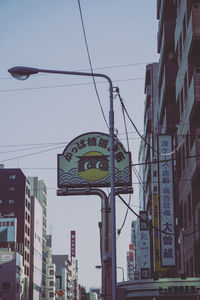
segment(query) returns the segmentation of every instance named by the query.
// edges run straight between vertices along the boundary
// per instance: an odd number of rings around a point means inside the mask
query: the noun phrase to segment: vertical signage
[[[160,231],[161,255],[161,263],[163,267],[175,266],[175,248],[174,225],[174,209],[173,184],[172,155],[168,154],[172,152],[172,141],[170,135],[158,135],[159,169],[159,184],[160,206],[160,225],[161,233]]]
[[[76,257],[76,232],[75,231],[71,231],[71,257]]]
[[[145,211],[140,211],[140,265],[141,279],[145,279],[150,278],[150,241],[148,227],[148,213]]]

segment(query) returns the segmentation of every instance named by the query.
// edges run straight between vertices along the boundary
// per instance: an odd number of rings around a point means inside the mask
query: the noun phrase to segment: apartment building
[[[30,295],[29,299],[32,300],[40,300],[42,296],[42,259],[43,233],[42,231],[43,227],[42,220],[43,212],[43,208],[37,198],[33,196],[31,196],[31,233],[30,254]]]
[[[55,278],[56,271],[56,267],[54,263],[53,265],[52,258],[52,237],[51,235],[47,235],[46,240],[47,238],[47,251],[46,270],[46,300],[55,300],[56,298],[56,276]]]
[[[47,189],[45,184],[43,180],[42,180],[37,177],[28,177],[28,179],[30,183],[30,195],[36,197],[40,204],[42,208],[42,299],[46,300],[46,259],[47,255],[46,248],[46,241],[47,221]]]
[[[140,204],[144,210],[148,210],[150,225],[151,271],[152,278],[156,274],[160,277],[175,277],[182,273],[192,277],[200,275],[200,161],[200,79],[200,1],[184,0],[157,0],[157,17],[158,21],[157,50],[160,55],[159,64],[149,64],[146,68],[145,91],[146,96],[144,112],[144,134],[145,140],[140,143],[139,160],[145,164],[139,168],[144,184],[140,189]],[[165,169],[162,170],[163,154],[160,146],[163,138],[170,148],[165,148]],[[164,222],[168,227],[167,236],[162,233]]]
[[[3,217],[11,218],[15,217],[17,220],[17,226],[16,243],[15,244],[4,242],[0,244],[0,247],[3,248],[11,247],[11,250],[16,250],[21,254],[23,258],[24,273],[27,282],[29,281],[30,271],[30,252],[31,218],[31,208],[30,189],[30,185],[26,177],[23,172],[19,169],[8,169],[0,168],[0,215],[3,219]],[[27,290],[26,292],[27,296],[28,297]],[[28,289],[28,282],[27,287]]]

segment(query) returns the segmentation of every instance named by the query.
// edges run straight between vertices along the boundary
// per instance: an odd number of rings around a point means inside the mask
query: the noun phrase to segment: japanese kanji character
[[[97,141],[96,137],[91,137],[93,138],[88,138],[87,142],[88,144],[88,146],[96,146],[97,145]]]
[[[116,159],[118,163],[124,159],[125,159],[124,154],[121,152],[119,152],[115,154],[115,159]]]
[[[103,148],[106,149],[108,145],[108,143],[109,141],[105,139],[101,138],[100,139],[98,145],[98,146]]]

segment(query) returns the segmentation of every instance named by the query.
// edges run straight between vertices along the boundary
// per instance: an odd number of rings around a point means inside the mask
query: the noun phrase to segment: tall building
[[[199,133],[200,123],[200,54],[200,5],[199,1],[181,0],[183,1],[158,1],[157,10],[159,21],[158,48],[163,59],[163,67],[166,71],[160,72],[159,78],[162,88],[162,94],[173,91],[173,95],[168,99],[160,97],[160,101],[166,109],[171,104],[178,112],[176,125],[177,129],[173,131],[174,144],[177,150],[174,156],[176,164],[174,169],[175,191],[175,207],[177,222],[177,230],[176,232],[179,243],[177,245],[177,272],[184,273],[188,276],[200,276],[200,270],[199,262],[200,258],[200,244],[199,239],[200,235],[199,231],[200,225],[200,163],[199,159],[200,149],[200,137]],[[164,50],[163,44],[169,44],[169,38],[165,33],[170,20],[171,29],[169,33],[174,42],[168,52]],[[176,70],[170,70],[167,77],[167,68],[172,67]],[[169,127],[166,121],[163,125]],[[173,86],[170,85],[173,78]],[[169,120],[172,118],[169,113]],[[171,13],[169,17],[169,9]]]
[[[22,255],[15,251],[0,249],[0,276],[1,290],[1,294],[0,292],[1,299],[14,300],[18,300],[25,299],[25,295],[23,295],[24,287],[24,283],[23,285],[24,280],[23,259]]]
[[[56,294],[59,294],[60,291],[62,291],[64,299],[74,300],[78,300],[79,298],[78,276],[78,260],[73,257],[70,258],[69,255],[52,255],[52,263],[55,264],[56,268]]]
[[[145,90],[146,96],[144,114],[144,134],[145,140],[141,144],[139,158],[144,164],[140,171],[145,185],[140,194],[140,206],[143,202],[143,209],[149,212],[150,230],[151,270],[152,277],[156,274],[160,277],[176,277],[182,272],[191,277],[200,275],[200,158],[200,62],[200,2],[196,0],[157,0],[157,17],[158,21],[157,49],[160,56],[158,64],[148,64],[146,70]]]
[[[46,296],[46,300],[55,300],[56,298],[56,276],[55,278],[56,271],[56,267],[54,263],[53,265],[52,258],[52,237],[51,235],[47,235],[47,252],[46,271],[46,291],[47,289]]]
[[[30,185],[23,172],[19,169],[5,169],[1,168],[0,171],[0,217],[13,217],[17,218],[17,229],[16,242],[15,249],[22,255],[23,259],[24,272],[26,279],[26,283],[30,275],[30,242],[31,212]],[[5,248],[5,243],[0,246]],[[27,298],[28,294],[26,290]]]
[[[28,179],[30,183],[30,192],[31,196],[33,196],[37,198],[42,207],[42,250],[43,248],[42,255],[42,299],[46,300],[46,259],[47,255],[46,248],[46,241],[47,213],[47,189],[45,184],[43,180],[38,179],[38,177],[28,177]]]
[[[43,241],[43,231],[42,233],[43,227],[42,221],[43,213],[43,208],[41,204],[36,197],[32,196],[31,197],[31,232],[30,255],[30,300],[40,300],[42,296],[42,266],[43,260],[42,262]]]

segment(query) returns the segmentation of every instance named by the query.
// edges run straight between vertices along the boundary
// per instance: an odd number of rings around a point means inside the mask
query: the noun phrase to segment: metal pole
[[[113,98],[113,88],[111,80],[109,81],[110,85],[110,111],[109,115],[110,139],[110,169],[111,189],[111,241],[112,249],[111,247],[112,255],[112,300],[116,300],[116,285],[117,281],[116,272],[116,219],[115,210],[116,212],[115,203],[115,177],[114,156],[114,119]]]
[[[111,194],[111,224],[112,256],[112,300],[116,300],[116,286],[117,281],[116,274],[116,227],[115,204],[115,177],[114,154],[114,120],[113,97],[113,85],[111,79],[107,75],[99,73],[90,73],[84,72],[68,71],[54,70],[25,67],[21,66],[17,66],[12,68],[7,71],[16,78],[20,79],[19,75],[25,75],[25,79],[29,77],[30,75],[35,74],[42,72],[43,73],[62,74],[79,76],[83,76],[98,77],[104,78],[108,81],[109,85],[110,95],[110,102],[109,121],[110,143],[110,172]]]

